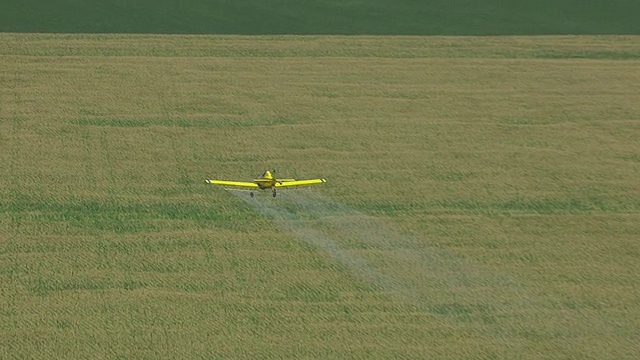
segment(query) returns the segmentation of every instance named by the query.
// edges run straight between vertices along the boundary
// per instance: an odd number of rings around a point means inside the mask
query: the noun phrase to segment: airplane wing
[[[219,185],[235,186],[242,187],[253,187],[257,188],[258,186],[256,183],[250,182],[228,181],[224,180],[206,180],[206,183],[210,184]]]
[[[325,183],[328,181],[325,179],[310,179],[308,180],[298,180],[290,181],[276,182],[275,186],[278,187],[294,186],[303,185],[316,184],[321,183]]]

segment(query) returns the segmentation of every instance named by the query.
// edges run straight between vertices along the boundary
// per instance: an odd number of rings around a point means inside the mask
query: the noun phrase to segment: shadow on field
[[[526,307],[528,300],[520,284],[506,276],[500,275],[479,264],[473,264],[446,250],[434,247],[421,237],[403,233],[387,221],[367,215],[312,189],[298,189],[280,193],[276,199],[264,193],[251,199],[246,192],[231,191],[261,213],[272,218],[276,225],[295,234],[300,239],[328,254],[351,272],[364,280],[374,284],[378,289],[391,294],[397,300],[427,308],[432,313],[462,317],[468,320],[476,317],[483,322],[491,322],[496,311],[514,310],[514,306],[519,308]]]

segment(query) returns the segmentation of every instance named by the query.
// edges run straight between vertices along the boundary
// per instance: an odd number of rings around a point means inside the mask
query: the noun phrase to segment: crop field
[[[640,34],[640,3],[636,0],[591,0],[587,1],[565,0],[298,0],[139,0],[117,1],[39,0],[0,1],[0,32],[59,33],[225,34],[246,35],[288,34],[307,35],[331,34],[348,35],[514,35]]]
[[[477,37],[209,36],[0,34],[0,251],[0,358],[364,358],[634,359],[640,351],[640,95],[640,37],[634,36]],[[205,185],[208,178],[250,180],[269,168],[282,177],[327,177],[328,184],[300,189],[283,189],[275,199],[266,191],[251,199],[247,193]]]

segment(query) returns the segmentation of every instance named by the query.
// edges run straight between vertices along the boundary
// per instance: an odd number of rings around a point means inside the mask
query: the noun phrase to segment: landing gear
[[[275,189],[273,189],[272,194],[273,197],[276,197],[277,195],[277,193]],[[255,195],[253,191],[250,191],[249,194],[251,198],[254,198]]]

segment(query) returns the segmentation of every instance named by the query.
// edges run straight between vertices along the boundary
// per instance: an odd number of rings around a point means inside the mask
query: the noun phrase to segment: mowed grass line
[[[24,39],[0,50],[0,165],[5,176],[0,177],[0,291],[3,351],[15,357],[145,357],[388,358],[392,357],[633,358],[638,351],[638,273],[640,98],[638,60],[630,55],[640,52],[636,37],[454,38],[226,37],[38,35],[2,34],[3,39]],[[287,177],[327,177],[329,182],[316,190],[325,203],[314,211],[282,208],[303,217],[289,228],[224,190],[205,186],[205,178],[250,179],[268,167]],[[299,237],[308,223],[386,280],[379,283],[357,273],[326,250]],[[397,240],[362,237],[386,223],[404,237]],[[418,304],[384,287],[397,282],[417,293]],[[352,223],[339,222],[340,208],[357,215]],[[502,288],[497,279],[509,279],[517,291]],[[262,193],[271,206],[287,204]],[[536,56],[539,51],[564,56]]]
[[[505,36],[497,37],[475,36],[456,37],[448,36],[401,36],[387,37],[383,43],[379,41],[380,37],[364,35],[355,36],[298,36],[290,35],[268,36],[214,35],[172,35],[98,34],[46,34],[2,33],[3,44],[0,54],[8,55],[59,56],[140,56],[163,57],[212,57],[251,58],[259,57],[270,58],[292,57],[401,58],[529,58],[560,59],[568,58],[605,59],[637,59],[640,55],[639,47],[640,37],[633,35],[603,36]],[[64,46],[57,45],[64,40]]]

